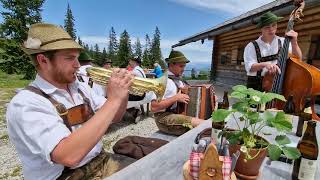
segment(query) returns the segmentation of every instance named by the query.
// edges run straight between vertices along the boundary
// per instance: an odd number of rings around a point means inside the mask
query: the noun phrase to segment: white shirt
[[[93,82],[92,89],[96,94],[97,94],[101,96],[106,97],[106,94],[105,87],[101,85],[94,83]],[[81,77],[83,78],[84,82],[80,82],[85,84],[88,85],[89,77],[88,78],[86,70],[88,67],[92,67],[92,65],[84,65],[79,68],[79,72],[83,75]]]
[[[136,66],[132,71],[133,74],[138,77],[145,78],[146,78],[146,76],[143,69],[139,66]]]
[[[162,99],[167,99],[172,97],[176,95],[177,93],[177,87],[173,80],[169,78],[168,77],[167,82],[166,89],[164,95]],[[178,87],[181,88],[183,88],[185,86],[183,82],[181,81],[178,82]],[[174,103],[172,107],[170,108],[172,109],[176,108],[177,104],[178,103]],[[155,100],[156,98],[156,96],[153,92],[153,97],[150,99]],[[171,75],[175,75],[172,72],[168,71],[168,75],[170,76]]]
[[[275,36],[275,37],[271,43],[272,44],[269,44],[261,40],[261,36],[256,40],[255,40],[259,46],[261,53],[261,57],[264,57],[276,54],[278,53],[278,39],[280,39],[283,46],[284,41],[284,39],[283,37]],[[244,56],[245,68],[248,76],[256,76],[257,74],[257,72],[250,72],[252,65],[258,63],[257,58],[256,51],[255,53],[255,48],[252,42],[250,42],[245,48],[244,52]],[[263,68],[262,73],[262,77],[267,72],[267,68]],[[273,60],[275,61],[269,61],[265,63],[276,64],[277,64],[277,60]],[[291,52],[292,47],[290,42],[289,48],[289,52]]]
[[[58,114],[55,107],[53,105],[49,100],[28,90],[22,90],[12,99],[8,106],[6,116],[9,136],[11,141],[15,146],[22,164],[24,178],[27,180],[32,180],[55,179],[60,176],[65,166],[52,162],[50,154],[59,142],[64,138],[70,135],[70,132],[63,122],[62,118]],[[93,110],[96,111],[104,104],[106,100],[104,97],[96,95],[91,89],[90,87],[76,81],[68,86],[69,87],[73,100],[71,98],[69,94],[66,90],[58,89],[38,75],[30,85],[37,87],[52,97],[57,101],[65,105],[67,109],[83,103],[83,97],[78,92],[79,88],[90,101]],[[100,140],[95,147],[83,158],[78,167],[83,165],[99,154],[102,148],[102,144]],[[81,127],[81,125],[71,127],[74,129]]]

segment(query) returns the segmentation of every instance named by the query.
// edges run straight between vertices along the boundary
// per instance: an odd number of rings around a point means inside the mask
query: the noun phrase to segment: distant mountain
[[[188,63],[185,69],[184,76],[188,76],[187,77],[191,76],[191,69],[194,68],[196,70],[197,74],[201,71],[210,71],[211,69],[211,62],[202,62],[194,63],[196,62],[192,62]]]

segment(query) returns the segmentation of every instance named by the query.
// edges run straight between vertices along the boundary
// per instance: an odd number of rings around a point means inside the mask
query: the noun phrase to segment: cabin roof
[[[226,21],[213,27],[206,30],[198,33],[179,41],[179,43],[173,45],[172,48],[185,45],[186,44],[200,40],[204,40],[210,38],[208,37],[213,37],[222,33],[234,30],[248,26],[248,25],[257,23],[258,18],[264,13],[268,11],[271,11],[278,15],[282,15],[289,14],[294,8],[293,1],[291,0],[277,0],[247,12],[241,15]],[[305,0],[306,6],[310,6],[316,4],[320,4],[319,0]]]

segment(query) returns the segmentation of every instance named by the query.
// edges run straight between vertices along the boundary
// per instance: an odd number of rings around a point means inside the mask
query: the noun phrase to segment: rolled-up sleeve
[[[252,42],[251,42],[245,47],[244,52],[244,59],[245,67],[247,74],[250,73],[250,68],[251,70],[252,65],[258,63],[257,60],[257,58],[254,46]]]
[[[22,143],[18,145],[20,147],[27,148],[30,153],[39,155],[50,163],[52,163],[50,155],[53,150],[61,140],[70,135],[71,132],[68,129],[64,124],[63,121],[57,113],[55,108],[49,101],[44,98],[35,99],[29,98],[24,101],[15,100],[8,106],[7,117],[9,134],[13,138],[14,144],[17,146],[17,143]]]

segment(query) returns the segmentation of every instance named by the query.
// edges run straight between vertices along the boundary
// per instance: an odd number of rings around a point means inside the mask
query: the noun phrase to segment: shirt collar
[[[32,85],[39,88],[44,92],[47,94],[51,94],[60,89],[56,87],[47,81],[38,74],[37,73],[35,80],[30,84]],[[78,89],[79,84],[78,81],[73,81],[75,82],[71,83],[68,85],[70,89],[74,89],[72,90]]]
[[[257,42],[263,44],[263,45],[267,45],[269,43],[264,42],[261,38],[262,38],[262,36],[258,36],[260,37],[257,39]],[[274,37],[270,45],[272,45],[278,38],[278,36],[274,36]]]

